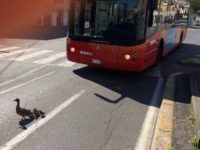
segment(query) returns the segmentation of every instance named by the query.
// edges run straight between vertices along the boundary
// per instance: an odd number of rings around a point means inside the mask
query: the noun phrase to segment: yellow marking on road
[[[173,117],[173,113],[174,101],[166,99],[163,99],[161,107],[159,111],[159,115],[158,117],[156,126],[155,131],[154,137],[151,150],[170,150],[171,146],[172,133]]]

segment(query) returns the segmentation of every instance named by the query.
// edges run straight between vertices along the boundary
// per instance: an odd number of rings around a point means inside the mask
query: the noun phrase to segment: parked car
[[[199,26],[200,26],[200,20],[196,20],[196,24],[194,25]]]
[[[179,24],[182,25],[187,26],[188,21],[186,20],[179,20]]]
[[[175,25],[187,26],[188,24],[188,20],[186,19],[183,19],[179,20],[174,20],[173,23]]]

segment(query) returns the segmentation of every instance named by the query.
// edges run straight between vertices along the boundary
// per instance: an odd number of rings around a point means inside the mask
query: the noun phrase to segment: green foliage
[[[196,135],[192,137],[191,140],[192,145],[197,146],[198,144],[198,137]]]
[[[172,146],[171,145],[170,150],[177,150]]]
[[[195,11],[200,11],[200,0],[187,0],[190,2],[191,6],[191,8]]]

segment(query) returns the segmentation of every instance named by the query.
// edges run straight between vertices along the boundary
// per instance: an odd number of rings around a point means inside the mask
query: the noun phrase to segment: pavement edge
[[[166,86],[164,92],[163,98],[159,112],[158,117],[156,124],[154,135],[151,147],[151,150],[167,150],[171,149],[172,141],[172,131],[173,119],[174,97],[174,85],[175,75],[172,76],[171,76],[167,79]]]
[[[199,148],[200,148],[200,108],[199,110],[200,104],[200,72],[195,72],[190,75],[190,81],[191,95],[192,93],[191,98],[191,102],[193,110],[194,120],[195,120],[194,123],[194,133],[197,138],[196,145],[197,143],[196,147]]]

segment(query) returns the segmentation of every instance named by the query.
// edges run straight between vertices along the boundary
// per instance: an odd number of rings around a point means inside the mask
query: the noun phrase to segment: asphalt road
[[[168,68],[163,69],[171,63],[177,60],[170,55],[158,65],[149,69],[142,73],[136,73],[120,72],[108,70],[91,68],[84,65],[68,62],[65,57],[65,38],[46,40],[33,40],[1,39],[0,42],[0,129],[0,146],[10,142],[16,143],[11,148],[18,150],[56,150],[80,150],[112,150],[133,149],[140,145],[142,140],[148,139],[144,146],[151,144],[152,130],[154,129],[160,103],[160,98],[155,96],[155,90],[160,80],[161,75],[165,78],[174,71]],[[47,117],[36,120],[27,119],[21,122],[20,117],[16,115],[15,110],[16,104],[13,100],[17,97],[21,99],[21,106],[29,109],[37,108],[46,112]],[[62,104],[73,99],[73,101],[64,107]],[[27,137],[23,139],[15,136],[22,134]],[[162,92],[162,85],[158,91]],[[188,39],[189,43],[195,41]],[[194,32],[192,28],[189,34]],[[41,120],[45,123],[40,125]],[[191,48],[185,45],[183,47]],[[56,112],[57,108],[61,110]],[[23,127],[27,127],[26,131]]]

